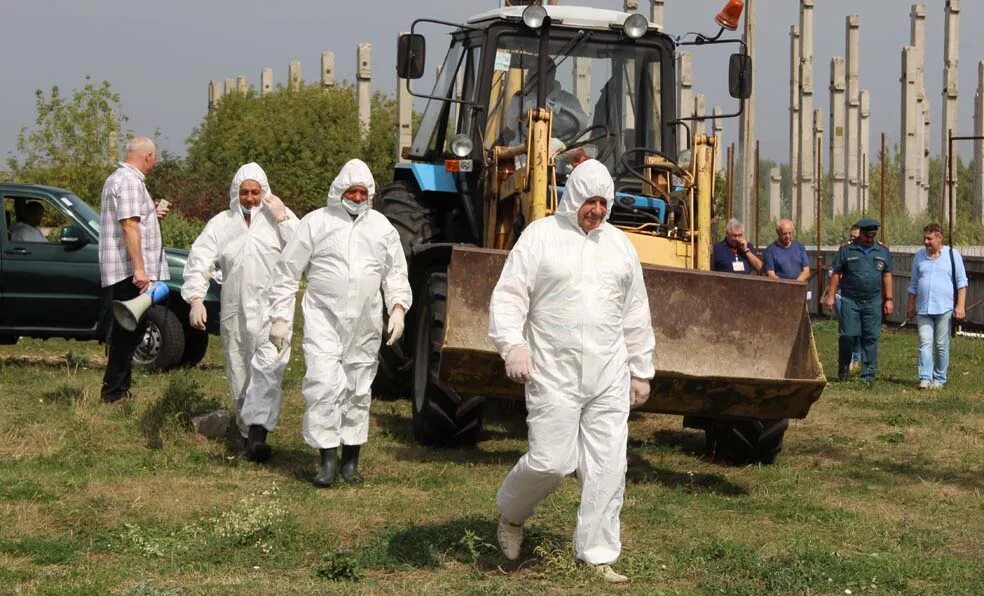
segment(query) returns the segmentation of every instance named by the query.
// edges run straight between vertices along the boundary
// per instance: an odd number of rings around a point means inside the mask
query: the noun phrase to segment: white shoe
[[[936,390],[940,390],[944,388],[944,384],[942,383],[937,382],[933,381],[935,382],[930,383],[929,388],[930,389]]]
[[[920,380],[919,385],[919,389],[928,389],[932,388],[932,383],[928,380],[922,379],[924,380]]]
[[[611,583],[624,583],[628,582],[628,577],[619,573],[615,572],[609,564],[602,564],[600,565],[593,565],[595,572],[605,580]]]
[[[513,561],[518,560],[524,536],[524,529],[522,524],[515,525],[500,517],[497,532],[497,537],[501,551],[507,560]]]

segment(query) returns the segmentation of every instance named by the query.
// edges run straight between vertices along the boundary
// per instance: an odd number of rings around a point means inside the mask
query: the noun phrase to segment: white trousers
[[[275,429],[279,418],[282,401],[281,383],[291,352],[289,347],[278,353],[274,345],[265,339],[258,347],[249,363],[249,378],[245,391],[239,418],[241,432],[245,435],[250,425],[259,425],[271,432]]]
[[[341,445],[361,445],[367,442],[372,383],[378,363],[343,364],[339,360],[312,353],[305,349],[307,368],[302,384],[302,392],[307,408],[303,419],[302,436],[309,446],[320,449],[337,447]]]
[[[624,497],[629,403],[629,377],[627,371],[625,377],[600,395],[586,400],[579,400],[559,392],[542,392],[528,384],[527,395],[529,448],[507,476],[497,494],[497,505],[502,516],[511,523],[520,524],[533,515],[539,503],[555,490],[566,476],[575,471],[581,486],[581,500],[574,537],[574,545],[577,558],[589,564],[607,564],[616,561],[621,551],[619,516]]]

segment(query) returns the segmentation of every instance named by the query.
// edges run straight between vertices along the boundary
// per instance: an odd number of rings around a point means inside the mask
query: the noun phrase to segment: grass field
[[[112,407],[98,401],[102,346],[56,340],[23,342],[0,351],[0,594],[305,594],[316,593],[591,594],[605,592],[688,594],[983,594],[984,586],[984,341],[955,339],[949,387],[933,392],[915,390],[915,334],[890,331],[883,335],[881,380],[871,389],[856,381],[829,385],[807,419],[791,423],[784,450],[775,466],[728,467],[703,458],[701,432],[681,430],[679,417],[641,415],[632,421],[627,494],[622,516],[624,552],[616,568],[633,579],[626,587],[610,588],[574,562],[570,545],[578,499],[576,482],[569,479],[532,520],[520,564],[506,564],[495,548],[495,490],[525,447],[523,420],[515,408],[494,408],[482,442],[473,450],[426,450],[412,443],[409,402],[374,402],[370,441],[363,455],[364,487],[316,490],[309,484],[317,456],[300,438],[302,360],[298,354],[285,379],[286,400],[280,426],[271,438],[275,456],[267,466],[244,462],[231,440],[210,441],[186,430],[181,412],[201,401],[226,402],[227,389],[218,341],[214,340],[203,368],[166,375],[137,375],[134,399]],[[823,320],[814,327],[825,370],[835,370],[836,325]]]

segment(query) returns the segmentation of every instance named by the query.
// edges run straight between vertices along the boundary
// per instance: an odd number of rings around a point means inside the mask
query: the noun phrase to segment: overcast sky
[[[273,67],[275,82],[285,82],[289,60],[302,60],[305,79],[317,80],[322,50],[335,51],[337,79],[354,79],[356,43],[369,41],[373,46],[373,87],[391,94],[394,88],[395,37],[416,18],[427,17],[460,22],[472,14],[499,6],[497,0],[465,0],[422,2],[417,0],[335,1],[178,0],[140,3],[115,0],[3,0],[3,32],[0,36],[0,55],[4,65],[0,101],[0,153],[4,158],[15,149],[17,132],[34,119],[34,90],[58,85],[64,93],[81,86],[85,75],[107,80],[121,97],[129,128],[144,135],[160,129],[162,148],[183,155],[187,137],[206,114],[208,80],[245,75],[257,86],[261,67]],[[877,146],[879,133],[886,132],[891,145],[899,138],[901,48],[909,42],[909,0],[816,0],[815,96],[827,119],[830,57],[844,54],[846,15],[859,14],[861,21],[861,87],[871,90],[873,151]],[[798,21],[798,0],[756,0],[757,28],[755,55],[757,130],[763,157],[785,162],[788,149],[789,27]],[[960,134],[972,134],[973,101],[977,86],[977,65],[984,57],[984,0],[961,1],[959,99]],[[926,85],[933,112],[933,154],[939,153],[944,0],[926,1]],[[712,19],[725,0],[665,0],[665,31],[676,34],[692,31],[717,32]],[[723,80],[728,67],[719,54],[695,59],[697,91],[707,93],[707,105],[730,105]],[[587,0],[579,4],[617,9],[621,0]],[[431,44],[428,67],[444,53],[435,48],[447,41],[434,39]],[[725,142],[737,138],[737,120],[725,123]],[[648,13],[649,0],[638,0],[642,12]]]

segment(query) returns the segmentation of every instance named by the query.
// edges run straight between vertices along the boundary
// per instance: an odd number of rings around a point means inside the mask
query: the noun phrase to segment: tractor
[[[424,27],[447,28],[451,41],[430,94],[410,93],[427,101],[415,134],[376,204],[398,230],[408,260],[414,301],[403,342],[381,351],[376,393],[398,395],[411,388],[414,440],[434,446],[472,445],[479,439],[487,399],[523,400],[523,386],[509,382],[488,334],[488,304],[508,252],[528,223],[554,213],[567,176],[580,161],[591,156],[606,165],[615,180],[616,194],[609,222],[624,231],[635,245],[643,265],[656,340],[651,398],[640,410],[683,416],[683,426],[705,430],[707,449],[718,458],[746,462],[772,462],[781,449],[789,418],[804,418],[826,385],[806,310],[806,285],[751,276],[710,272],[716,137],[691,133],[699,119],[677,105],[676,53],[682,45],[737,48],[729,57],[729,90],[737,105],[730,117],[740,114],[751,89],[752,64],[740,39],[721,38],[725,28],[736,29],[742,3],[732,0],[716,19],[722,28],[717,35],[674,40],[640,14],[569,6],[506,6],[474,16],[463,24],[421,18],[398,41],[397,72],[407,83],[422,78],[427,63]]]

